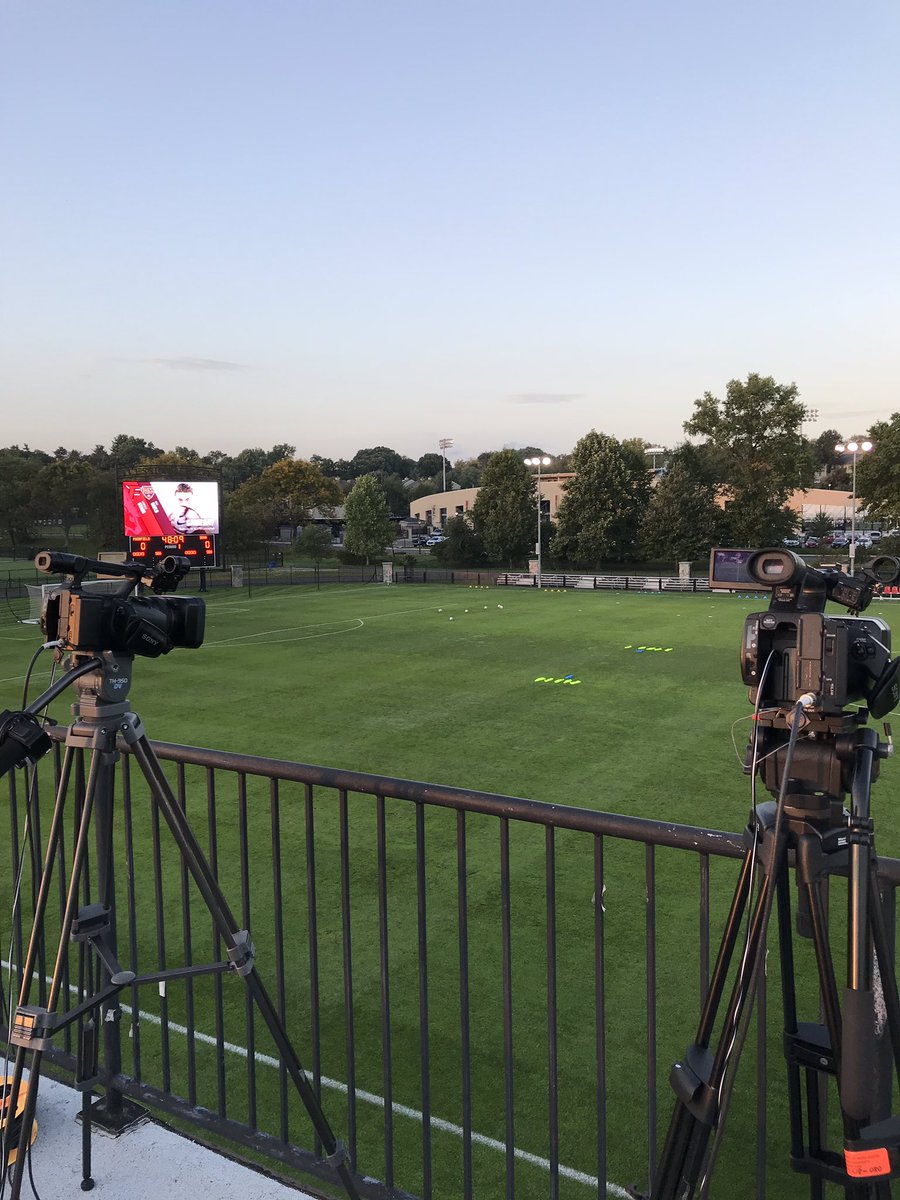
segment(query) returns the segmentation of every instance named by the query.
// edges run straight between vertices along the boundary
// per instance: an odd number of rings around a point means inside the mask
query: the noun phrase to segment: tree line
[[[222,483],[229,553],[252,551],[284,525],[302,526],[316,508],[324,515],[347,504],[347,541],[354,554],[370,558],[391,540],[391,517],[407,516],[411,500],[451,486],[480,488],[472,513],[449,521],[440,555],[451,563],[522,562],[535,542],[536,483],[522,459],[547,453],[543,446],[487,452],[451,463],[435,452],[413,459],[384,446],[361,449],[350,459],[296,458],[292,444],[246,449],[233,456],[215,449],[203,454],[182,445],[167,451],[141,438],[122,434],[87,453],[60,447],[51,453],[20,445],[0,449],[0,538],[13,548],[32,545],[41,522],[61,525],[66,544],[73,528],[81,525],[98,548],[121,543],[121,503],[116,483],[130,476],[216,478]],[[752,373],[743,381],[732,379],[722,400],[706,392],[683,427],[690,439],[661,453],[662,474],[652,488],[646,441],[639,438],[620,440],[592,429],[567,453],[552,455],[552,472],[573,471],[555,522],[545,521],[541,540],[550,560],[579,567],[644,558],[677,560],[701,558],[712,544],[763,545],[782,541],[797,520],[784,506],[789,493],[818,479],[821,487],[849,488],[848,460],[834,449],[841,435],[830,429],[811,440],[803,436],[803,424],[815,416],[800,400],[797,386]],[[876,447],[858,463],[858,491],[873,517],[896,522],[900,511],[900,413],[868,431]],[[317,538],[324,554],[324,533],[306,535],[312,552]]]
[[[694,403],[693,415],[682,426],[690,439],[658,455],[664,466],[653,487],[647,467],[647,444],[635,439],[621,441],[594,430],[583,436],[568,457],[568,467],[577,474],[566,486],[556,519],[541,518],[541,541],[546,565],[592,568],[603,562],[690,561],[705,557],[712,545],[775,546],[797,529],[798,517],[785,503],[792,492],[812,486],[849,490],[851,479],[848,456],[837,451],[842,435],[831,429],[809,440],[801,430],[816,415],[800,401],[797,386],[752,373],[744,380],[731,380],[722,399],[708,392]],[[450,518],[445,529],[448,539],[436,552],[447,561],[470,565],[485,561],[519,563],[532,552],[536,539],[536,481],[517,452],[504,451],[489,458],[471,514]],[[871,519],[897,523],[900,516],[900,413],[876,425],[868,432],[875,448],[858,460],[857,491]],[[831,519],[822,512],[810,530],[821,535],[831,530]]]

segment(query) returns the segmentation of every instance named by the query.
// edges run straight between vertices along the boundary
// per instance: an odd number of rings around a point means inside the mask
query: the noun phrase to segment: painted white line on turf
[[[194,1029],[193,1039],[245,1059],[249,1057],[247,1048],[224,1040],[220,1044],[215,1037]],[[598,1179],[588,1174],[559,1164],[559,1176],[597,1189]],[[550,1171],[550,1160],[515,1147],[513,1152],[516,1160]],[[462,1138],[465,1132],[461,1126],[432,1115],[429,1122],[431,1127]],[[473,1144],[504,1153],[507,1148],[504,1142],[473,1132],[471,1138]],[[422,1123],[425,1115],[419,1110],[395,1102],[391,1105],[393,1113]],[[356,1088],[356,1098],[384,1109],[384,1099],[376,1094]],[[254,1051],[254,1063],[278,1069],[279,1060],[269,1055]],[[346,1095],[349,1089],[345,1083],[322,1076],[322,1086]],[[138,1009],[137,1019],[159,1027],[163,1026],[161,1018],[155,1014]],[[622,1200],[628,1200],[629,1193],[615,1183],[607,1182],[607,1194]],[[179,1022],[167,1021],[167,1031],[187,1036],[190,1030]],[[12,964],[5,960],[0,960],[0,966],[9,973]],[[122,1012],[134,1015],[133,1007],[121,1004]],[[68,988],[71,995],[77,993],[77,987],[71,983]],[[45,982],[51,983],[51,976],[44,976]],[[32,976],[37,979],[37,971]],[[305,1072],[312,1083],[312,1078]]]
[[[286,638],[272,638],[271,634],[290,632],[290,630],[282,630],[262,631],[245,635],[237,635],[233,637],[211,642],[204,643],[207,647],[234,646],[240,644],[252,646],[258,645],[263,646],[285,642],[334,636],[363,628],[365,623],[362,619],[355,618],[355,624],[347,626],[341,629],[317,633],[299,634]],[[267,641],[251,640],[250,639],[268,638]],[[334,624],[337,622],[323,622],[322,624]]]
[[[313,629],[323,625],[335,625],[338,621],[325,621],[264,631],[257,631],[244,635],[238,635],[228,638],[204,642],[204,647],[216,647],[241,643],[249,645],[266,645],[306,639],[312,637],[332,636],[338,633],[344,633],[362,627],[367,623],[375,620],[408,615],[416,613],[435,611],[434,605],[386,613],[367,614],[365,620],[358,618],[345,618],[345,620],[355,620],[359,624],[323,634],[297,634],[288,638],[281,638],[276,641],[263,642],[249,641],[249,639],[271,638],[273,634],[292,633],[296,628]]]

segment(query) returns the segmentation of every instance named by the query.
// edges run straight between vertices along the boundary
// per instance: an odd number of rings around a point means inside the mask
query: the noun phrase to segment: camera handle
[[[872,767],[883,750],[873,729],[858,730],[852,806],[846,827],[788,816],[780,825],[773,801],[759,805],[745,835],[748,845],[695,1040],[669,1076],[677,1100],[650,1194],[653,1200],[688,1200],[708,1184],[715,1150],[708,1143],[727,1118],[729,1078],[734,1076],[765,958],[767,924],[773,900],[777,899],[791,1142],[791,1165],[810,1177],[810,1196],[821,1197],[823,1180],[839,1184],[861,1200],[887,1200],[891,1195],[889,1179],[900,1175],[900,1118],[877,1119],[873,1099],[877,1052],[873,984],[873,947],[883,989],[895,1073],[900,1081],[900,1001],[879,894],[872,819],[869,814]],[[789,853],[794,857],[797,883],[807,900],[825,1018],[824,1024],[797,1022],[789,869]],[[839,992],[828,939],[826,890],[830,873],[848,874],[849,935],[846,988]],[[755,858],[764,875],[751,915],[743,964],[733,985],[718,1042],[712,1046],[712,1035],[752,888]],[[844,1157],[823,1146],[824,1117],[819,1100],[819,1080],[828,1074],[837,1078],[844,1137]],[[806,1129],[801,1084],[806,1079]]]

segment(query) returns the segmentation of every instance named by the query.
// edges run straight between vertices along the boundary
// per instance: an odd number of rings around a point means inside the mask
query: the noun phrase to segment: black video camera
[[[864,702],[875,719],[884,716],[900,703],[900,659],[891,662],[891,632],[882,619],[859,617],[879,588],[900,578],[900,561],[883,555],[851,577],[832,565],[813,569],[798,554],[782,549],[749,550],[712,549],[710,561],[710,588],[721,590],[771,591],[769,610],[750,614],[745,619],[741,655],[742,678],[750,689],[750,700],[761,709],[790,709],[803,695],[815,697],[807,712],[825,717],[838,716],[849,703]],[[853,616],[826,616],[824,610],[827,599],[845,606]]]
[[[71,583],[52,589],[44,599],[39,622],[47,642],[59,642],[61,652],[100,653],[107,651],[123,654],[157,657],[177,647],[196,648],[202,646],[205,624],[205,605],[203,599],[158,594],[175,590],[190,568],[187,558],[168,556],[151,567],[138,562],[110,563],[68,554],[45,551],[35,557],[35,567],[42,572],[71,575]],[[103,594],[83,590],[84,576],[89,571],[107,576],[123,576],[123,584],[118,592]],[[143,582],[157,595],[139,596],[131,594]]]

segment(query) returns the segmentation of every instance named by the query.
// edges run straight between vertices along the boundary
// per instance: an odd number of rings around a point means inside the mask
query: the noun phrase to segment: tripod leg
[[[693,1195],[707,1159],[709,1137],[724,1118],[719,1096],[733,1048],[739,1055],[738,1032],[746,1006],[751,1006],[766,937],[774,872],[776,876],[784,859],[784,850],[767,829],[768,871],[751,912],[745,952],[732,991],[715,1056],[708,1049],[731,960],[739,938],[742,917],[751,893],[759,849],[755,840],[746,853],[726,924],[726,928],[700,1024],[696,1043],[689,1048],[685,1062],[674,1065],[670,1077],[677,1099],[651,1193],[654,1200],[686,1200]]]
[[[247,954],[248,940],[238,936],[242,933],[190,825],[180,807],[159,762],[136,717],[131,714],[133,724],[125,726],[121,731],[132,746],[133,752],[186,865],[194,879],[218,930],[266,1025],[326,1152],[351,1200],[358,1200],[358,1192],[343,1149],[337,1140],[273,1003],[253,966],[252,950]]]
[[[52,1017],[58,1004],[72,924],[78,908],[81,877],[87,851],[89,829],[101,754],[95,750],[93,754],[76,842],[56,958],[45,1012]],[[32,1134],[43,1051],[39,1048],[31,1051],[29,1082],[21,1127],[17,1157],[14,1166],[11,1188],[11,1200],[19,1200],[28,1148]],[[17,1051],[13,1086],[16,1087],[15,1075],[20,1083],[28,1047],[20,1042]],[[39,933],[37,912],[30,942],[36,943]],[[45,871],[41,889],[42,894],[49,874]],[[66,761],[71,762],[71,747],[67,747]],[[23,983],[23,994],[28,988],[27,978]],[[42,906],[40,916],[42,922],[44,910]]]

